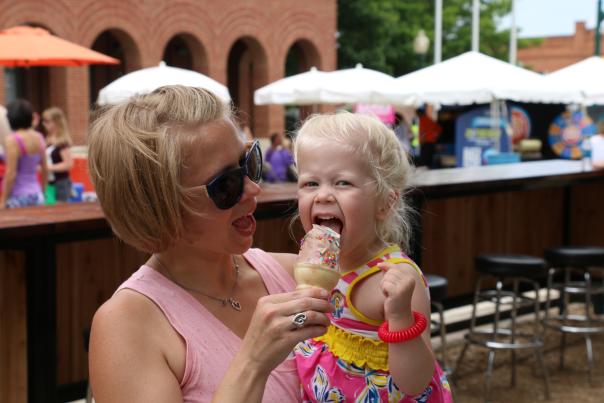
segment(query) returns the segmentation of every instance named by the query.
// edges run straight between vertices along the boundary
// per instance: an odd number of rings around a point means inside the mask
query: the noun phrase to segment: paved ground
[[[564,370],[559,368],[559,335],[550,330],[546,335],[545,361],[550,377],[551,403],[566,402],[600,403],[604,401],[604,334],[592,338],[595,358],[595,368],[593,374],[593,382],[590,387],[588,379],[586,352],[584,338],[580,336],[568,336]],[[498,352],[495,358],[495,367],[492,380],[491,402],[501,402],[526,403],[545,400],[543,382],[535,364],[534,355],[529,353],[518,353],[517,385],[513,389],[510,385],[510,352]],[[453,387],[455,403],[474,403],[483,402],[484,375],[487,362],[487,350],[476,347],[470,347],[459,372],[460,378]],[[448,356],[454,362],[457,358],[461,349],[460,340],[453,341]]]

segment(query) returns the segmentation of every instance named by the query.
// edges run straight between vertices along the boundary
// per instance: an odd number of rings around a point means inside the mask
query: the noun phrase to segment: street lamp
[[[413,42],[413,49],[415,54],[419,55],[421,64],[420,67],[423,67],[425,64],[425,57],[429,48],[430,44],[430,40],[427,36],[424,30],[419,30]]]

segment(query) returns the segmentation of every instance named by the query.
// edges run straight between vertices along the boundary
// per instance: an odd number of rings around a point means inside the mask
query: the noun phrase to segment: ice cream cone
[[[307,263],[297,263],[294,267],[294,276],[297,283],[298,284],[297,289],[301,289],[311,287],[320,287],[328,291],[331,291],[337,283],[340,277],[340,273],[322,265]]]

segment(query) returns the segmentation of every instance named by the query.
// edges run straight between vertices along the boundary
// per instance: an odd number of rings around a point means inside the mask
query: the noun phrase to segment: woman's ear
[[[378,209],[377,216],[377,220],[382,220],[386,219],[396,205],[398,200],[400,196],[399,192],[392,190],[389,193],[387,198],[380,208]]]

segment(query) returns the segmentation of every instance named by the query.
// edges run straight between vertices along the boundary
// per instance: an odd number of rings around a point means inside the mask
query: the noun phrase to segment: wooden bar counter
[[[0,211],[0,402],[41,402],[70,400],[81,396],[87,376],[87,356],[83,346],[82,333],[89,326],[93,313],[147,257],[143,254],[113,238],[98,203],[80,203]],[[544,248],[564,244],[585,244],[604,245],[604,172],[583,171],[581,162],[552,160],[490,167],[420,171],[415,174],[410,197],[419,212],[416,242],[411,252],[425,271],[446,276],[449,280],[450,296],[469,295],[474,283],[473,259],[476,254],[490,252],[542,255]],[[297,251],[297,242],[302,232],[298,223],[291,224],[296,206],[296,186],[292,184],[264,185],[258,200],[256,246],[272,251]]]

